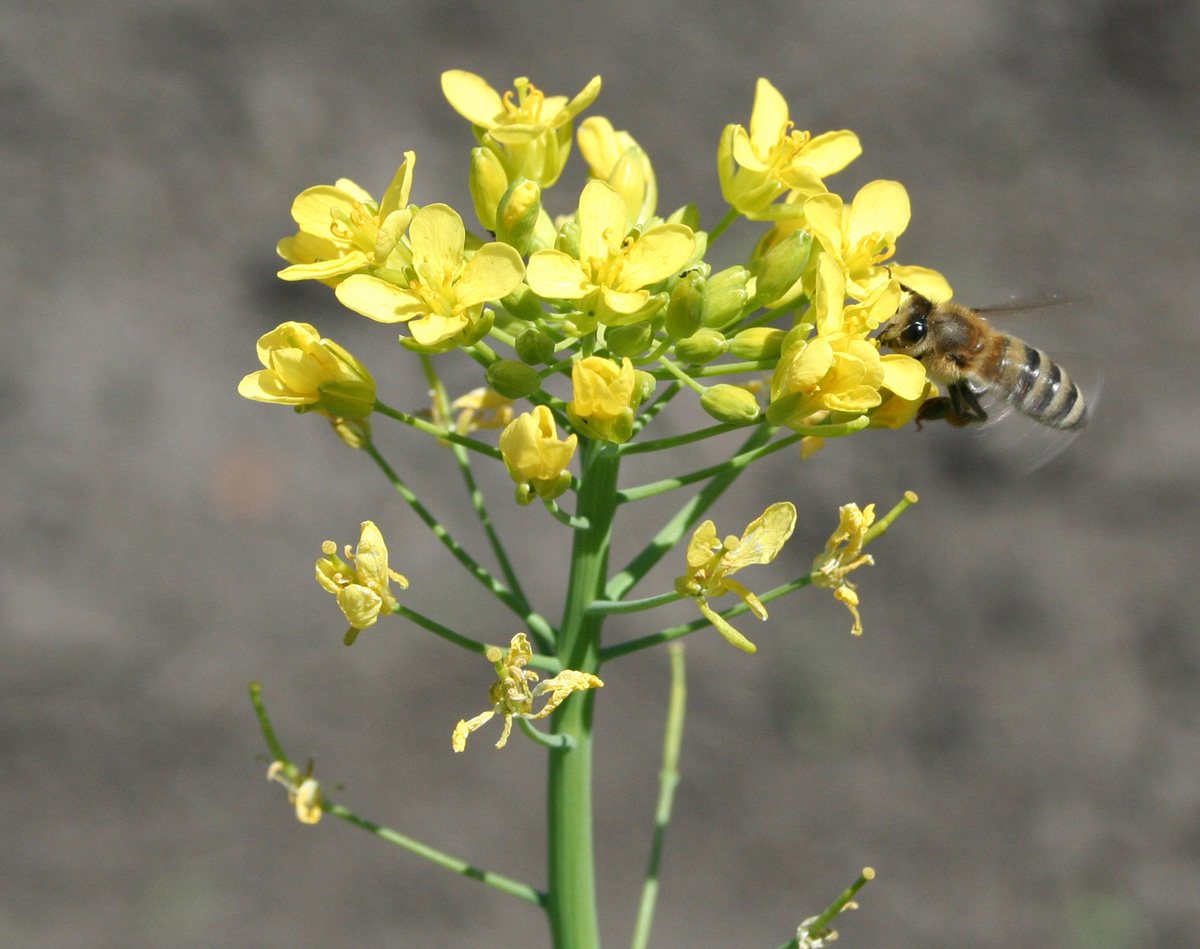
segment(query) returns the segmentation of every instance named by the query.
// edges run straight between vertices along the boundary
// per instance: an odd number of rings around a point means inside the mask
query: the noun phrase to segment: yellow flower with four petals
[[[316,561],[316,580],[327,591],[336,595],[338,605],[351,625],[345,636],[345,645],[352,645],[360,631],[374,625],[379,617],[391,614],[400,606],[389,588],[393,580],[403,590],[409,586],[407,579],[389,568],[387,547],[377,526],[370,520],[362,522],[360,539],[355,553],[346,545],[344,559],[337,554],[337,545],[332,541],[323,541],[322,550],[326,556]]]

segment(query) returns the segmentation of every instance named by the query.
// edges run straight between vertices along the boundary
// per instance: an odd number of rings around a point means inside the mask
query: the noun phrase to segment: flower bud
[[[554,247],[572,257],[578,259],[580,252],[580,237],[578,221],[573,218],[563,223],[559,230]]]
[[[469,189],[478,219],[487,230],[495,233],[497,228],[497,206],[508,188],[509,184],[506,173],[500,160],[493,150],[476,146],[471,153],[469,180]]]
[[[760,414],[760,407],[756,398],[747,390],[739,386],[727,384],[718,384],[707,389],[701,397],[701,406],[709,415],[722,422],[738,424],[747,424],[756,420]]]
[[[680,361],[690,364],[701,364],[709,362],[724,354],[728,348],[728,344],[724,336],[718,331],[711,329],[702,329],[691,336],[676,342],[674,348],[676,356]]]
[[[707,281],[701,272],[694,270],[688,272],[681,278],[672,292],[667,308],[665,320],[665,329],[669,338],[678,340],[691,336],[699,330],[703,323],[708,308],[708,292]]]
[[[604,334],[605,346],[615,357],[634,357],[640,355],[648,350],[653,340],[652,328],[649,323],[637,323],[627,325],[608,328]]]
[[[813,238],[807,231],[796,230],[768,251],[761,261],[757,277],[757,298],[764,306],[785,302],[790,290],[800,281],[808,261]]]
[[[524,398],[538,391],[541,383],[541,378],[537,370],[519,361],[502,359],[490,365],[485,372],[485,378],[489,386],[502,396],[513,399]]]
[[[657,386],[657,380],[652,374],[643,370],[635,370],[635,387],[631,404],[635,407],[641,405],[652,396]]]
[[[497,239],[512,246],[523,255],[529,253],[534,232],[541,210],[541,188],[536,182],[519,177],[507,190],[497,206],[496,233]]]
[[[521,333],[513,344],[517,354],[521,361],[529,365],[546,364],[554,357],[554,341],[542,331],[535,328],[530,328]]]
[[[739,359],[750,360],[769,360],[776,359],[780,356],[783,339],[787,335],[783,329],[763,326],[749,328],[738,333],[730,340],[729,349],[730,353]]]
[[[532,291],[526,283],[521,283],[516,289],[499,301],[502,307],[511,315],[525,321],[530,322],[543,316],[544,312],[540,298]]]
[[[750,277],[749,270],[740,266],[734,266],[710,276],[708,280],[708,312],[704,319],[704,326],[713,329],[721,329],[738,319],[748,300],[746,285]]]

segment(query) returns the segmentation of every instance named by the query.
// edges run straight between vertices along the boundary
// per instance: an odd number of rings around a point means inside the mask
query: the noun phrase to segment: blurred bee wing
[[[973,436],[979,440],[979,449],[1014,473],[1029,474],[1051,461],[1071,445],[1084,429],[1063,430],[1044,425],[1018,411],[1014,406],[989,390],[978,392],[979,401],[989,416],[985,422],[971,427]],[[1094,418],[1103,382],[1103,367],[1096,358],[1076,353],[1065,353],[1062,359],[1083,396],[1087,409],[1089,421]]]

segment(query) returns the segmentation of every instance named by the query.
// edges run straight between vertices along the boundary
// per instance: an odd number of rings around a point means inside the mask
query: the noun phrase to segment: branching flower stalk
[[[491,663],[492,682],[462,699],[465,716],[447,730],[447,752],[490,753],[474,733],[499,727],[499,750],[519,733],[543,748],[547,761],[546,889],[480,867],[354,813],[331,799],[310,761],[301,769],[288,758],[271,725],[258,684],[250,693],[271,758],[268,777],[284,786],[299,822],[312,825],[331,814],[426,859],[542,908],[556,949],[599,947],[592,817],[594,725],[601,721],[602,668],[618,658],[671,642],[672,674],[663,766],[646,880],[636,914],[634,946],[648,945],[680,762],[685,686],[682,639],[710,627],[720,633],[700,648],[772,649],[787,629],[778,623],[751,639],[745,619],[768,620],[768,605],[809,585],[830,591],[851,610],[854,635],[863,633],[860,598],[850,574],[874,562],[868,548],[916,497],[911,493],[878,521],[873,504],[844,503],[824,550],[792,556],[784,551],[799,517],[830,519],[828,512],[800,512],[791,498],[774,498],[750,524],[723,535],[705,515],[755,462],[789,448],[804,460],[834,439],[906,425],[935,390],[920,361],[881,350],[874,334],[910,290],[940,301],[952,293],[940,273],[894,260],[911,215],[907,193],[897,181],[872,181],[847,202],[825,182],[862,152],[858,136],[846,130],[813,134],[795,129],[784,97],[765,79],[759,80],[748,126],[729,124],[716,145],[717,181],[729,210],[706,232],[693,204],[660,216],[655,166],[634,138],[598,115],[574,124],[601,92],[597,76],[573,97],[546,94],[523,76],[503,95],[473,73],[454,69],[441,77],[451,107],[470,123],[476,144],[466,164],[477,232],[446,203],[418,204],[417,154],[407,151],[381,199],[347,178],[304,190],[291,207],[298,230],[278,243],[285,280],[319,280],[354,313],[401,330],[395,355],[424,375],[430,404],[394,408],[383,400],[366,365],[308,323],[286,322],[257,341],[261,368],[240,381],[242,396],[325,417],[340,440],[376,465],[410,513],[503,608],[510,620],[485,630],[468,630],[466,617],[433,618],[421,610],[429,582],[415,562],[392,568],[382,530],[364,516],[356,547],[324,541],[315,576],[349,622],[345,645],[401,621]],[[373,424],[394,422],[457,470],[497,573],[452,534],[373,437]],[[502,537],[488,512],[498,473],[539,533],[557,534],[570,567],[560,606],[535,602],[546,595],[521,576],[520,536]],[[554,219],[541,204],[577,144],[590,173],[571,213]],[[707,258],[714,241],[737,219],[761,223],[759,240],[748,260],[716,271]],[[874,873],[869,870],[822,914],[789,924],[797,936],[786,945],[815,947],[834,937],[829,924]],[[446,360],[466,357],[478,367],[479,385],[464,393],[447,392],[441,370]],[[806,566],[774,590],[753,589],[753,568],[780,558]],[[642,551],[615,571],[609,556],[617,527],[644,533]],[[659,476],[640,485],[621,480],[626,455],[654,456]],[[681,600],[695,605],[696,619],[667,627],[654,622],[655,610]],[[685,431],[658,420],[692,402],[712,420]],[[675,584],[632,594],[665,557],[675,565]],[[622,613],[642,631],[621,641],[605,641],[605,620]],[[670,456],[702,442],[711,446],[707,463],[685,471]]]

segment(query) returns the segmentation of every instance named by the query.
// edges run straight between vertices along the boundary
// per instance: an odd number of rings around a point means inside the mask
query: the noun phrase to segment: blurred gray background
[[[538,946],[548,939],[538,910],[432,866],[335,819],[301,827],[266,772],[245,683],[259,678],[283,743],[359,813],[481,864],[541,885],[543,754],[519,737],[499,753],[491,731],[454,756],[448,741],[455,720],[483,710],[487,665],[395,620],[342,647],[342,616],[311,578],[321,540],[355,542],[362,518],[380,523],[415,607],[480,638],[506,640],[518,627],[463,575],[362,456],[341,446],[321,420],[238,399],[234,386],[255,364],[254,339],[286,318],[309,321],[369,362],[387,402],[416,411],[426,400],[415,362],[394,344],[394,332],[339,309],[326,287],[281,283],[273,244],[292,230],[289,203],[301,189],[346,175],[379,195],[407,148],[419,153],[413,201],[470,207],[465,186],[470,129],[440,97],[440,71],[469,68],[502,90],[522,74],[550,93],[574,94],[597,72],[605,86],[593,110],[632,132],[656,162],[663,210],[697,199],[708,227],[722,214],[713,155],[723,125],[748,121],[756,77],[768,76],[787,97],[800,128],[857,130],[866,154],[829,184],[847,197],[874,177],[907,185],[915,211],[899,259],[941,269],[968,304],[1062,291],[1083,300],[1054,330],[1106,368],[1105,394],[1093,425],[1055,462],[1020,478],[993,444],[953,430],[859,435],[803,462],[786,450],[746,478],[712,513],[722,534],[740,529],[772,500],[795,500],[802,520],[784,556],[745,579],[760,590],[806,570],[848,500],[888,507],[908,488],[922,499],[873,550],[879,565],[857,573],[867,635],[852,639],[847,611],[821,590],[776,603],[750,658],[706,631],[689,639],[690,715],[654,945],[776,947],[870,864],[880,874],[840,926],[845,947],[1193,947],[1200,944],[1200,610],[1196,579],[1199,167],[1197,4],[1184,0],[714,3],[182,2],[8,2],[0,6],[0,267],[4,276],[0,478],[6,554],[0,564],[0,942],[4,947]],[[653,651],[607,666],[598,700],[597,829],[604,935],[611,946],[628,941],[652,820],[667,681],[666,654]],[[527,537],[520,565],[553,618],[566,534],[537,508],[516,509],[505,474],[484,481],[501,528]],[[380,424],[380,445],[482,558],[445,452]],[[624,521],[621,562],[682,499],[668,495]],[[584,176],[577,154],[550,209],[563,212]],[[758,232],[731,230],[717,262],[733,262]],[[467,361],[448,360],[457,390],[478,384]],[[614,639],[648,631],[645,616],[611,624]],[[638,592],[666,589],[674,563]],[[687,456],[689,467],[712,462],[712,446]]]

